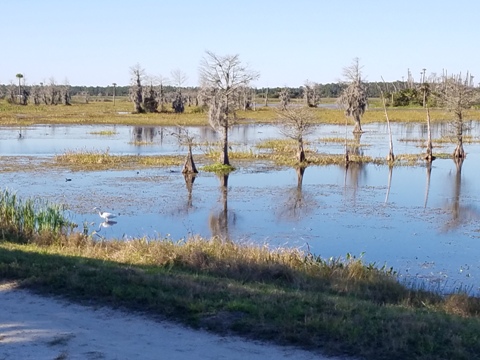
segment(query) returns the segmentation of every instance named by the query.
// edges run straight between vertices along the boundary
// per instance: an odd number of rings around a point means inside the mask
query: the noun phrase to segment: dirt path
[[[213,359],[243,360],[278,359],[304,360],[309,359],[328,359],[321,356],[289,347],[282,347],[256,342],[251,342],[235,337],[224,337],[190,329],[167,322],[155,322],[144,317],[106,308],[95,308],[72,304],[62,300],[35,295],[25,290],[16,289],[14,283],[0,284],[0,359],[10,360],[27,359],[43,360],[100,359],[116,360],[139,359],[145,360],[156,359],[178,360]]]

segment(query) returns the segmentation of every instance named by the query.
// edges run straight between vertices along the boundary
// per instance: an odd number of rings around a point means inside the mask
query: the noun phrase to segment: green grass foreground
[[[179,241],[165,239],[97,240],[85,233],[58,232],[55,227],[34,227],[26,233],[21,225],[12,225],[3,214],[12,213],[22,222],[28,202],[18,202],[13,194],[5,192],[6,205],[0,220],[0,279],[17,281],[19,286],[89,304],[104,305],[138,311],[156,318],[169,319],[194,327],[200,327],[224,334],[229,333],[335,354],[345,354],[368,359],[478,359],[480,355],[480,299],[460,293],[444,296],[423,290],[407,288],[398,282],[392,269],[380,268],[351,256],[341,259],[325,259],[297,249],[272,247],[195,237]],[[35,211],[44,212],[48,205]]]

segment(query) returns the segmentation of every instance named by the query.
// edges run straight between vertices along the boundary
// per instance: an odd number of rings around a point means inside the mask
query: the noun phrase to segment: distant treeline
[[[69,85],[69,91],[71,96],[83,96],[87,94],[92,97],[99,96],[112,96],[114,91],[114,86],[81,86]],[[370,98],[377,98],[381,96],[380,88],[386,93],[395,93],[407,88],[407,84],[400,81],[386,83],[380,83],[374,82],[366,84],[367,88],[367,96]],[[318,94],[321,98],[337,98],[345,88],[347,84],[339,83],[329,83],[327,84],[315,84],[317,88]],[[277,99],[284,87],[271,87],[267,88],[263,88],[254,88],[257,98],[263,98],[267,95],[269,99]],[[297,87],[289,88],[290,98],[295,99],[302,99],[304,95],[304,87]],[[115,86],[115,96],[129,96],[130,86]],[[11,86],[18,88],[18,85],[13,84],[9,85],[0,84],[0,98],[5,97]],[[163,86],[165,93],[172,93],[178,90],[175,86]],[[182,88],[182,92],[187,92],[192,93],[196,92],[200,89],[196,87],[190,87],[186,88]],[[21,86],[29,91],[32,86]],[[60,87],[65,85],[56,85]]]

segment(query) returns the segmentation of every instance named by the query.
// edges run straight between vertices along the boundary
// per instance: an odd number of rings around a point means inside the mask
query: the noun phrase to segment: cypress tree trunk
[[[182,171],[183,174],[187,174],[198,173],[198,171],[196,168],[193,158],[192,149],[190,144],[189,147],[189,148],[185,163],[183,168]]]
[[[362,133],[363,131],[361,127],[361,118],[359,114],[358,113],[354,113],[356,114],[353,114],[353,118],[355,122],[355,126],[353,132],[356,133]]]
[[[228,122],[223,128],[223,147],[220,156],[220,163],[224,165],[230,165],[229,161],[228,150]]]
[[[306,159],[303,144],[303,139],[300,138],[298,141],[297,158],[298,162],[304,162]]]

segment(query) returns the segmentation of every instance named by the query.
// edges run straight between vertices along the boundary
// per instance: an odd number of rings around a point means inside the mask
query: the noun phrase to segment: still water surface
[[[16,191],[22,197],[39,196],[53,202],[68,204],[70,217],[81,227],[84,222],[99,236],[107,238],[125,238],[138,237],[182,239],[197,234],[208,238],[213,235],[227,235],[234,240],[281,246],[297,246],[324,257],[343,257],[348,253],[358,256],[362,254],[365,261],[394,267],[402,278],[419,285],[424,283],[441,291],[463,287],[472,293],[480,292],[480,220],[478,169],[480,162],[480,146],[474,143],[465,145],[468,156],[459,172],[453,160],[435,160],[430,172],[423,166],[390,168],[376,165],[350,166],[347,170],[342,166],[308,167],[303,175],[303,180],[299,187],[297,171],[290,168],[273,169],[267,164],[258,164],[238,169],[226,179],[202,171],[190,187],[178,168],[162,168],[145,170],[72,172],[63,170],[47,170],[34,176],[29,172],[1,173],[1,185]],[[2,155],[47,158],[68,151],[88,150],[109,151],[113,154],[185,154],[171,134],[176,129],[167,127],[89,126],[34,126],[20,129],[0,128],[0,149]],[[249,148],[266,139],[282,137],[273,125],[251,125],[234,127],[230,138],[234,148]],[[385,124],[364,125],[365,132],[360,139],[365,156],[383,157],[389,152]],[[395,154],[423,152],[416,142],[407,142],[402,140],[425,138],[425,126],[393,124]],[[323,142],[323,138],[345,136],[344,126],[320,126],[310,137],[310,146],[323,153],[343,153],[343,145]],[[94,206],[119,214],[113,227],[102,227],[100,217],[92,210]],[[201,141],[217,141],[216,134],[208,128],[199,127],[192,129]],[[480,129],[477,122],[473,122],[469,135],[478,140]],[[445,127],[436,126],[433,133],[434,139],[444,135]],[[451,152],[455,146],[447,143],[444,148],[434,149],[443,152]],[[112,136],[96,135],[100,131],[113,131]]]

